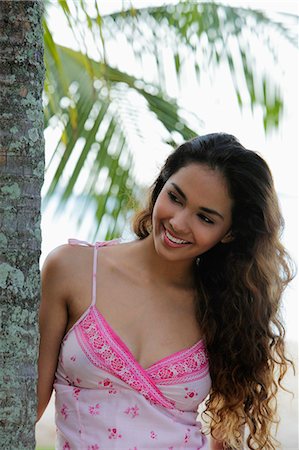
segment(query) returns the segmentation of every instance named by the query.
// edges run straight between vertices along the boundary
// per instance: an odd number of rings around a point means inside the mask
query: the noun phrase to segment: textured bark
[[[40,191],[43,180],[44,160],[42,93],[44,76],[43,53],[43,36],[41,24],[42,8],[42,1],[36,0],[27,1],[1,0],[0,5],[0,304],[1,337],[0,348],[1,383],[0,400],[0,448],[8,450],[13,449],[34,449],[35,445],[34,427],[36,411],[36,388],[38,335],[37,316],[40,288],[39,284],[40,228]]]

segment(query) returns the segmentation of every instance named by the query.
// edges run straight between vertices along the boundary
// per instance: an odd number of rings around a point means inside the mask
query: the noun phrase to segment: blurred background
[[[146,199],[146,192],[170,151],[182,142],[199,134],[222,131],[234,134],[245,147],[258,151],[266,160],[271,168],[285,221],[283,241],[295,261],[298,257],[298,107],[299,103],[298,88],[299,71],[298,56],[299,1],[221,1],[217,2],[144,0],[127,1],[115,0],[46,0],[44,21],[46,78],[44,95],[46,155],[46,172],[42,195],[42,248],[41,265],[49,251],[72,237],[93,242],[120,236],[126,239],[134,238],[130,230],[130,221],[134,212]],[[279,412],[282,418],[278,433],[283,449],[298,450],[298,402],[287,393],[279,396]],[[298,286],[296,278],[286,290],[283,300],[283,315],[290,355],[297,360],[298,338]],[[37,449],[54,449],[53,400],[37,427]],[[286,382],[289,388],[297,393],[297,379],[289,372]]]

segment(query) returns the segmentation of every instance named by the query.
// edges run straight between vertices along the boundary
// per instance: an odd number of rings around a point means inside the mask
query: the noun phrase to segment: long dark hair
[[[221,173],[225,178],[233,204],[231,233],[234,239],[229,243],[219,243],[200,257],[200,262],[193,267],[196,290],[196,311],[198,323],[204,336],[209,357],[212,388],[203,413],[209,416],[211,433],[215,438],[220,437],[230,448],[239,449],[241,440],[239,431],[246,422],[249,429],[247,444],[250,449],[276,450],[278,442],[271,436],[270,426],[277,422],[275,396],[289,365],[295,366],[285,355],[285,331],[280,314],[282,292],[292,278],[291,262],[280,240],[284,223],[280,211],[271,173],[266,163],[257,153],[242,146],[234,136],[222,132],[198,137],[179,146],[167,159],[152,187],[147,207],[136,216],[133,226],[134,231],[141,240],[151,233],[153,207],[166,181],[181,168],[193,163],[204,165]]]

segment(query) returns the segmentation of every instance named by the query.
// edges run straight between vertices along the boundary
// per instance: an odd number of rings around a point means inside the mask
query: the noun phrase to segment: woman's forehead
[[[225,212],[232,207],[232,200],[229,194],[228,186],[225,178],[219,169],[213,169],[206,165],[194,163],[181,168],[168,179],[167,186],[171,186],[176,189],[179,193],[189,201],[193,203],[200,203],[200,206],[212,207],[223,210]]]

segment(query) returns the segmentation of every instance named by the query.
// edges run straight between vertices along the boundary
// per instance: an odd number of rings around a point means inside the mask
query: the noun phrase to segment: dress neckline
[[[190,347],[184,348],[158,360],[146,368],[142,367],[133,353],[124,341],[114,330],[102,314],[96,304],[96,285],[97,263],[97,257],[98,249],[102,247],[119,244],[120,238],[115,240],[106,242],[96,242],[94,246],[92,284],[92,301],[88,308],[83,313],[67,332],[62,341],[63,343],[71,331],[81,322],[91,309],[95,310],[96,315],[104,327],[107,334],[109,335],[113,342],[117,344],[124,352],[132,363],[134,363],[140,367],[144,372],[149,371],[159,365],[162,365],[170,360],[175,359],[180,355],[190,355],[200,348],[204,348],[204,339],[201,339]],[[73,245],[81,244],[82,245],[93,246],[87,242],[74,239],[70,239],[69,243]]]
[[[145,368],[141,365],[128,346],[120,336],[116,332],[107,321],[98,308],[94,304],[94,308],[96,313],[101,319],[106,329],[115,341],[120,345],[127,355],[132,360],[139,365],[142,369],[146,371],[151,370],[155,366],[163,362],[165,362],[174,357],[185,354],[187,352],[192,352],[203,345],[203,339],[201,339],[191,346],[182,349],[172,353],[158,360],[149,366],[150,367]]]
[[[205,340],[201,339],[191,346],[182,349],[172,353],[158,360],[146,368],[141,365],[128,346],[124,341],[112,327],[105,318],[96,305],[91,304],[83,313],[78,319],[72,326],[65,335],[62,342],[64,342],[72,331],[78,326],[92,308],[110,336],[122,349],[126,354],[129,359],[140,367],[144,371],[148,371],[152,370],[156,366],[165,363],[174,358],[176,358],[181,355],[191,354],[200,348],[204,347],[204,341]]]

